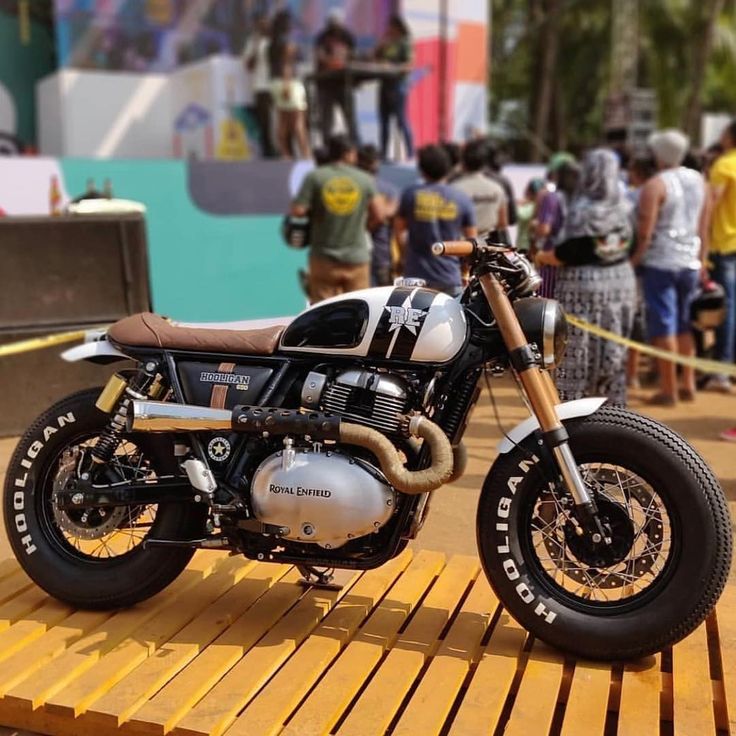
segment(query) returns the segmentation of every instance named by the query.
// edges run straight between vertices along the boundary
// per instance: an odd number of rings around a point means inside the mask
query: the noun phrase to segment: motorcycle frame
[[[441,425],[450,411],[454,414],[455,424],[449,440],[454,444],[460,441],[479,393],[478,384],[485,364],[493,361],[504,366],[510,363],[528,399],[532,411],[539,423],[542,438],[578,507],[585,510],[587,516],[594,516],[596,509],[585,487],[567,443],[567,434],[556,412],[559,397],[550,373],[533,360],[523,358],[531,354],[529,341],[522,329],[504,285],[489,271],[476,276],[505,348],[499,355],[499,340],[472,341],[470,328],[461,353],[447,364],[424,364],[333,356],[328,357],[330,365],[361,365],[367,369],[389,366],[396,370],[437,378],[435,398],[460,395],[463,404],[432,405],[432,419]],[[341,554],[341,547],[331,551],[317,546],[288,542],[283,553],[269,552],[264,544],[261,551],[226,545],[251,557],[278,562],[359,569],[368,569],[380,566],[399,553],[420,529],[429,506],[427,495],[399,494],[396,514],[376,535],[375,553],[360,557],[351,557]],[[290,389],[313,368],[326,362],[325,356],[291,355],[256,356],[193,352],[177,350],[139,351],[128,349],[128,353],[142,365],[154,363],[171,391],[170,401],[183,404],[187,402],[177,368],[178,361],[195,358],[199,361],[216,363],[224,360],[274,366],[275,370],[258,398],[257,406],[280,406],[288,397]],[[252,435],[243,434],[234,444],[231,458],[223,468],[217,469],[215,475],[226,490],[237,489],[246,462],[245,447]],[[194,455],[212,470],[204,445],[197,433],[189,433],[190,448]],[[407,461],[410,469],[419,469],[429,464],[428,450],[423,448]],[[202,501],[192,488],[191,494],[181,493],[185,500]],[[308,555],[290,553],[289,548],[308,548]],[[471,382],[473,390],[459,393],[458,386],[469,387]],[[119,493],[111,505],[122,502],[123,494]],[[206,540],[191,540],[191,546],[199,546]],[[170,499],[174,488],[173,480],[166,494]],[[165,543],[169,540],[148,540],[150,544]],[[262,533],[254,533],[253,538],[263,537]],[[250,530],[242,529],[241,534],[248,535]]]

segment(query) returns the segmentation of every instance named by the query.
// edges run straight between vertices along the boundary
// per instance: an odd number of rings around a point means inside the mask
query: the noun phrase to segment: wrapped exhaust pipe
[[[404,467],[397,449],[387,438],[374,429],[357,424],[340,422],[338,418],[316,412],[307,413],[262,407],[236,407],[233,411],[203,407],[151,401],[134,401],[128,419],[128,431],[173,432],[186,432],[227,430],[245,432],[267,432],[273,435],[293,434],[308,435],[314,439],[330,439],[363,447],[371,451],[378,459],[382,472],[393,487],[404,493],[417,494],[435,490],[452,479],[455,462],[451,444],[441,427],[422,416],[412,416],[408,422],[409,435],[425,439],[430,449],[432,464],[423,470],[411,471]]]

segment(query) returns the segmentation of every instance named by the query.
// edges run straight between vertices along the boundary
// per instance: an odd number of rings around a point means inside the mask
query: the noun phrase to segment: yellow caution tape
[[[625,346],[647,355],[699,370],[705,373],[719,374],[736,378],[736,364],[728,364],[717,361],[687,356],[661,349],[626,338],[598,326],[576,316],[567,314],[567,318],[569,323],[585,331],[605,339]]]
[[[0,357],[42,349],[84,338],[87,330],[77,330],[68,332],[54,334],[41,337],[24,340],[0,346]]]

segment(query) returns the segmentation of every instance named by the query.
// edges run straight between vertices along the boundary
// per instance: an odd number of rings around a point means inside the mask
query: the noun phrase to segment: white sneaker
[[[728,394],[733,393],[733,388],[728,377],[724,375],[714,375],[709,378],[704,387],[704,390]]]

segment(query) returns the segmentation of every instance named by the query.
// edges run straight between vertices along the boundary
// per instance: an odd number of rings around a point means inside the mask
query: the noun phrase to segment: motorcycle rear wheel
[[[729,575],[732,547],[731,525],[727,502],[717,480],[700,456],[675,432],[652,420],[618,408],[604,407],[591,416],[566,422],[571,448],[588,486],[594,491],[602,517],[609,523],[613,545],[597,545],[576,534],[570,515],[572,500],[560,484],[551,483],[542,471],[535,439],[531,437],[496,461],[485,482],[479,504],[477,522],[478,547],[485,572],[503,605],[528,631],[549,644],[582,657],[607,660],[635,658],[651,654],[677,642],[697,627],[715,606]]]
[[[183,571],[193,554],[193,549],[182,547],[147,547],[143,543],[147,537],[181,540],[200,537],[204,527],[204,507],[185,502],[158,504],[148,507],[117,507],[108,510],[86,509],[64,512],[53,505],[54,484],[59,485],[74,472],[77,448],[89,446],[105,427],[110,418],[94,406],[101,389],[91,389],[72,394],[51,407],[37,418],[20,440],[7,469],[3,506],[6,531],[14,553],[25,572],[50,595],[77,607],[89,609],[111,609],[129,606],[153,596],[167,586]],[[164,436],[129,435],[125,437],[110,466],[124,481],[177,471],[171,441]]]

